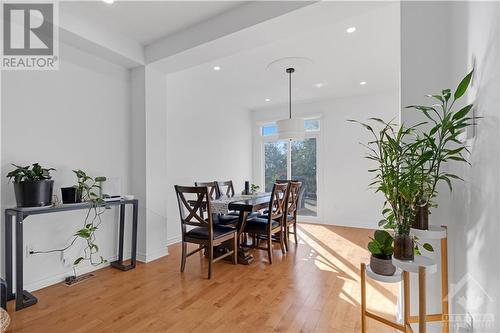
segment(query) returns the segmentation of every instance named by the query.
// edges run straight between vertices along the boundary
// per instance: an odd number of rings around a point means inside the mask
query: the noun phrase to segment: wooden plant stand
[[[366,318],[368,317],[405,333],[414,333],[410,323],[419,323],[419,333],[426,333],[426,325],[428,317],[426,313],[426,277],[427,273],[431,274],[437,272],[437,267],[434,261],[427,257],[417,255],[413,261],[404,261],[393,259],[393,263],[396,267],[396,273],[392,276],[385,276],[379,275],[373,272],[370,267],[363,263],[361,265],[361,329],[362,333],[366,333]],[[379,316],[371,312],[366,309],[366,275],[373,279],[381,282],[392,283],[403,282],[403,323],[394,322]],[[414,317],[410,317],[410,272],[419,274],[419,315]]]
[[[411,229],[410,234],[424,240],[440,240],[441,252],[441,313],[433,314],[429,314],[425,317],[427,322],[442,322],[442,333],[449,333],[449,314],[448,291],[448,259],[447,230],[447,226],[436,226],[430,225],[428,230]],[[418,316],[410,316],[409,319],[410,323],[415,323],[419,321]]]

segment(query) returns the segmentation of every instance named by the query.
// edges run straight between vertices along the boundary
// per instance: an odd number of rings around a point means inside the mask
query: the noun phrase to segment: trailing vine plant
[[[93,178],[89,176],[82,170],[73,170],[78,180],[78,191],[81,193],[83,202],[87,202],[91,204],[86,215],[83,228],[76,231],[75,235],[75,240],[79,238],[85,241],[86,245],[83,251],[83,255],[79,257],[74,261],[73,265],[76,266],[83,261],[89,261],[91,265],[96,266],[106,262],[106,260],[100,255],[96,259],[99,248],[95,241],[96,239],[95,234],[102,222],[101,216],[107,207],[105,201],[95,192],[101,190],[101,186],[100,183],[106,180],[106,177],[97,177]]]

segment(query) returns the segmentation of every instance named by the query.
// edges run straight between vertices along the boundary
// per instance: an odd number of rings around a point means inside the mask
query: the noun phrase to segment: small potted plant
[[[44,168],[37,163],[32,164],[34,165],[22,167],[14,164],[12,165],[16,168],[7,174],[7,178],[13,182],[14,186],[16,201],[18,207],[34,207],[47,206],[51,204],[54,182],[51,178],[50,172],[56,170],[53,168]]]
[[[396,269],[392,262],[392,255],[394,250],[393,245],[394,239],[390,233],[384,230],[377,230],[374,234],[374,238],[370,237],[371,240],[368,245],[368,249],[371,253],[370,263],[370,267],[373,272],[377,274],[387,276],[391,276],[395,273]]]

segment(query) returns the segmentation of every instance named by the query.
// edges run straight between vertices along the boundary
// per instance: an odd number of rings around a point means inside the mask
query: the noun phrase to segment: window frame
[[[315,138],[316,140],[316,171],[317,193],[317,215],[313,216],[297,215],[300,217],[300,221],[312,223],[322,223],[322,200],[323,196],[322,181],[322,166],[321,162],[322,150],[323,126],[321,117],[312,117],[310,118],[305,118],[304,120],[314,119],[319,121],[319,129],[312,131],[306,131],[304,139]],[[261,173],[260,181],[265,189],[265,142],[284,141],[286,140],[278,140],[278,135],[268,135],[266,136],[262,135],[262,127],[275,123],[275,120],[258,124],[260,147],[259,151],[260,155],[260,175]],[[287,179],[291,179],[291,146],[289,143],[287,151]]]

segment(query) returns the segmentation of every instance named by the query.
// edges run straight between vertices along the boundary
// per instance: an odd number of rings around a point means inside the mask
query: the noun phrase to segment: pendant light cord
[[[292,99],[291,94],[292,96],[292,71],[289,71],[289,116],[291,120],[292,118]]]

